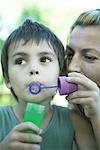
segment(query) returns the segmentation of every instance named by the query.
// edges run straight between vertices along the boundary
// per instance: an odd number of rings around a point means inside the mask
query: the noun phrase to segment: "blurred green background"
[[[75,20],[79,14],[85,10],[90,9],[97,8],[97,6],[100,6],[96,0],[91,2],[90,0],[79,1],[77,0],[76,1],[70,0],[69,2],[66,0],[0,0],[0,55],[3,44],[4,41],[10,33],[27,18],[31,18],[35,21],[38,21],[46,25],[52,29],[52,31],[56,33],[59,38],[60,38],[64,45],[65,46],[69,29],[70,29],[70,27]],[[9,90],[6,88],[2,75],[1,64],[0,67],[0,105],[6,105],[11,104],[11,105],[15,104],[15,101]]]

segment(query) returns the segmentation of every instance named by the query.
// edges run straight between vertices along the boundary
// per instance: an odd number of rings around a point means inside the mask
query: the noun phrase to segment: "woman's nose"
[[[73,57],[68,66],[68,72],[79,72],[80,74],[81,70],[81,58],[80,60],[78,56],[73,56]]]

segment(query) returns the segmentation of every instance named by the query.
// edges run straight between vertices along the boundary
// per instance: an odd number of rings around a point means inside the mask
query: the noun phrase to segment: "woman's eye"
[[[72,58],[73,56],[73,54],[69,53],[68,56],[68,58]]]
[[[67,49],[66,50],[66,59],[71,60],[73,57],[75,52],[73,50]]]
[[[41,57],[40,60],[40,62],[46,63],[44,62],[48,63],[51,62],[51,58],[47,57]]]
[[[85,58],[87,61],[92,62],[97,59],[96,57],[87,55],[86,54]]]
[[[15,64],[22,65],[20,64],[25,64],[27,62],[22,58],[18,58],[15,60]]]
[[[74,54],[72,53],[67,53],[67,59],[70,60],[72,59]]]

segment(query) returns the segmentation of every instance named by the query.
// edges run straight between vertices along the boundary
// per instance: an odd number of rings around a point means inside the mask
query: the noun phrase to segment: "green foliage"
[[[22,12],[20,16],[18,22],[17,20],[18,24],[19,24],[23,22],[26,18],[29,18],[33,20],[34,21],[42,22],[46,22],[46,20],[45,20],[43,15],[44,13],[42,9],[38,6],[34,4],[34,5],[29,6],[31,7],[24,7],[22,10]]]
[[[41,15],[41,14],[40,10],[36,7],[32,7],[29,9],[27,8],[23,9],[20,20],[21,21],[25,20],[27,18],[31,18],[35,21],[38,20],[36,21],[41,21],[42,20]]]
[[[0,38],[0,53],[1,55],[1,51],[3,44],[4,41]]]
[[[6,92],[2,93],[4,92],[0,93],[0,105],[12,105],[16,104],[16,102],[14,98],[10,93]]]
[[[1,65],[0,68],[0,85],[1,87],[3,83],[3,79],[1,69]],[[1,55],[1,50],[3,45],[3,41],[0,37],[0,57]],[[0,59],[1,61],[1,56]]]

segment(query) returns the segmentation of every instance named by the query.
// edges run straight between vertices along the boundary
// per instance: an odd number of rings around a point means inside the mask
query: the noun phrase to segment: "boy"
[[[29,91],[29,87],[30,83],[39,82],[41,85],[46,86],[53,85],[57,85],[57,81],[59,76],[62,72],[64,61],[64,48],[60,40],[56,36],[55,34],[51,32],[48,28],[43,25],[36,22],[32,22],[31,20],[26,20],[19,28],[12,32],[5,42],[2,52],[1,59],[2,66],[4,79],[7,86],[11,91],[16,98],[18,103],[14,106],[5,106],[0,108],[0,119],[1,117],[0,126],[0,150],[13,150],[17,149],[20,150],[25,149],[23,150],[31,149],[29,150],[36,149],[34,150],[41,149],[51,150],[52,149],[66,149],[71,150],[72,146],[74,134],[74,130],[72,124],[69,113],[70,112],[68,108],[64,108],[55,106],[50,106],[50,102],[55,94],[57,89],[56,88],[48,89],[43,89],[40,93],[36,95],[32,95]],[[23,122],[24,113],[28,102],[41,104],[46,106],[45,114],[42,126],[43,132],[41,133],[39,128],[34,124],[30,122]],[[36,134],[26,134],[25,131],[29,130],[38,133]]]

